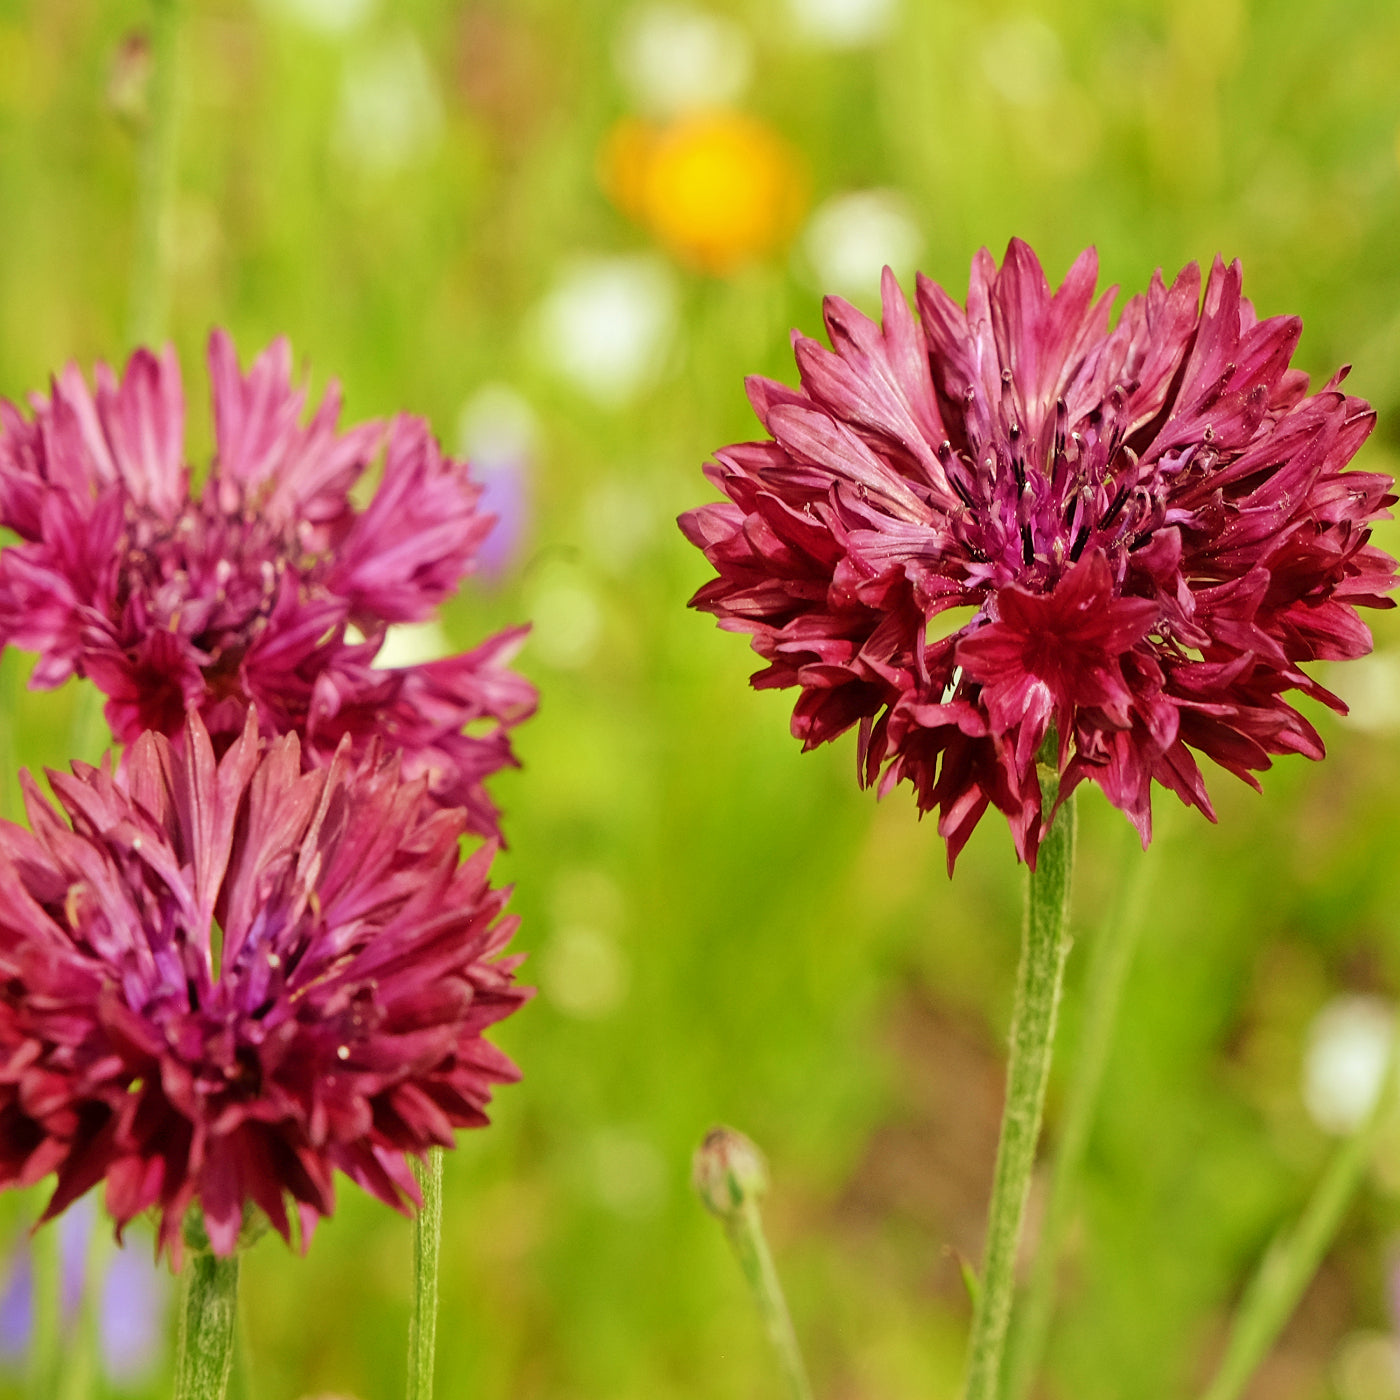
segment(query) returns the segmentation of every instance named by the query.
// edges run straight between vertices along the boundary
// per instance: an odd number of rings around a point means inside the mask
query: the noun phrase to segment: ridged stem
[[[1385,1073],[1374,1105],[1354,1133],[1338,1145],[1293,1229],[1281,1232],[1270,1245],[1241,1300],[1221,1362],[1202,1400],[1236,1400],[1282,1330],[1331,1244],[1375,1150],[1377,1140],[1394,1106],[1400,1070],[1400,1022],[1393,1028]]]
[[[431,1148],[425,1165],[413,1167],[422,1192],[422,1205],[415,1220],[412,1311],[410,1320],[408,1358],[408,1400],[430,1400],[433,1392],[441,1230],[443,1152],[441,1148]]]
[[[1131,869],[1112,911],[1097,933],[1090,951],[1085,990],[1086,1012],[1072,1070],[1060,1139],[1054,1161],[1050,1191],[1031,1276],[1013,1334],[1005,1396],[1010,1400],[1025,1400],[1039,1371],[1054,1314],[1056,1277],[1064,1243],[1077,1200],[1085,1156],[1119,1016],[1123,992],[1136,950],[1155,862],[1139,850],[1135,829],[1126,825],[1124,870]]]
[[[230,1374],[236,1328],[239,1261],[237,1253],[224,1259],[208,1251],[190,1252],[185,1263],[176,1362],[175,1400],[224,1400]]]
[[[151,0],[151,70],[147,119],[139,156],[136,222],[131,277],[128,335],[132,345],[154,345],[165,337],[169,297],[168,213],[175,189],[178,135],[178,29],[180,0]]]
[[[1064,968],[1069,947],[1068,916],[1076,827],[1072,800],[1063,806],[1042,838],[1035,870],[1030,874],[1011,1030],[1006,1092],[988,1216],[983,1272],[972,1321],[964,1395],[967,1400],[997,1400],[1014,1287],[1014,1272],[1039,1135]],[[1058,793],[1058,777],[1053,765],[1053,734],[1043,749],[1039,770],[1043,810],[1050,813]]]

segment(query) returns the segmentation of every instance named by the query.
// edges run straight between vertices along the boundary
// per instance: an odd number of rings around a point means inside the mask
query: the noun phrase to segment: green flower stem
[[[415,1220],[412,1311],[409,1332],[408,1379],[407,1400],[431,1400],[433,1390],[441,1228],[443,1153],[442,1148],[431,1148],[426,1165],[414,1167],[422,1192],[422,1206]]]
[[[165,336],[169,296],[168,214],[175,189],[178,127],[177,94],[178,27],[180,0],[152,0],[151,39],[152,64],[147,123],[140,152],[136,222],[132,267],[128,331],[132,345],[155,344]]]
[[[206,1251],[190,1252],[185,1261],[176,1365],[175,1400],[224,1400],[230,1373],[236,1327],[239,1259],[237,1252],[225,1259]]]
[[[725,1222],[726,1231],[757,1304],[767,1333],[778,1358],[791,1400],[812,1400],[812,1393],[800,1348],[762,1224],[761,1215],[757,1201],[748,1201]]]
[[[1077,1199],[1084,1159],[1116,1028],[1124,988],[1135,954],[1155,862],[1140,850],[1135,828],[1124,826],[1126,850],[1121,868],[1133,871],[1123,882],[1114,910],[1097,933],[1090,954],[1085,993],[1086,1013],[1076,1054],[1047,1206],[1031,1277],[1012,1340],[1008,1382],[1004,1391],[1007,1400],[1025,1400],[1041,1365],[1055,1306],[1055,1283],[1061,1252]]]
[[[1330,1246],[1370,1162],[1379,1136],[1394,1106],[1400,1063],[1400,1023],[1394,1028],[1384,1077],[1375,1104],[1355,1132],[1338,1146],[1293,1229],[1281,1232],[1268,1248],[1239,1305],[1223,1358],[1202,1400],[1236,1400],[1275,1341]]]
[[[1067,927],[1076,824],[1073,802],[1066,802],[1042,839],[1035,870],[1030,877],[1011,1030],[1006,1095],[989,1209],[981,1291],[973,1315],[964,1394],[967,1400],[997,1400],[1014,1286],[1014,1269],[1036,1153],[1063,973],[1070,941]],[[1039,764],[1043,809],[1050,812],[1058,792],[1058,776],[1049,762]],[[1053,762],[1053,734],[1041,752]]]

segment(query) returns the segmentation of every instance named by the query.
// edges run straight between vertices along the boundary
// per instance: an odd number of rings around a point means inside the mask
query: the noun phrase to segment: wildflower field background
[[[823,289],[874,309],[880,264],[923,270],[960,297],[973,251],[1025,236],[1056,280],[1089,242],[1127,295],[1192,260],[1239,256],[1260,314],[1302,314],[1301,366],[1324,379],[1342,362],[1380,419],[1358,465],[1395,473],[1400,459],[1400,12],[1382,0],[976,3],[971,0],[775,0],[650,8],[588,0],[189,0],[181,6],[179,190],[170,214],[171,332],[184,368],[195,442],[211,440],[201,361],[210,327],[227,325],[244,357],[285,332],[318,386],[338,376],[351,420],[410,409],[477,463],[502,521],[480,574],[446,611],[453,644],[532,618],[521,666],[541,689],[540,714],[515,733],[524,768],[496,780],[534,1002],[495,1034],[525,1074],[447,1160],[438,1392],[445,1400],[721,1400],[775,1393],[778,1381],[721,1234],[688,1189],[690,1151],[716,1120],[744,1128],[770,1154],[772,1238],[819,1394],[832,1400],[897,1400],[956,1392],[968,1312],[956,1256],[976,1256],[991,1174],[1022,889],[1004,824],[983,822],[949,882],[942,844],[902,790],[879,802],[855,786],[852,739],[803,757],[786,732],[791,698],[747,689],[756,657],[683,604],[708,573],[673,517],[713,495],[698,469],[712,449],[755,433],[742,376],[793,378],[788,329],[817,334]],[[1328,761],[1282,760],[1257,795],[1223,775],[1212,783],[1218,827],[1160,801],[1150,855],[1095,791],[1084,794],[1070,980],[1047,1122],[1055,1142],[1058,1085],[1072,1066],[1086,958],[1125,881],[1149,865],[1143,929],[1093,1142],[1042,1393],[1075,1399],[1185,1397],[1203,1385],[1240,1289],[1268,1240],[1306,1198],[1346,1112],[1372,1002],[1400,991],[1400,622],[1375,616],[1376,655],[1330,677],[1354,714],[1316,714]],[[0,394],[18,401],[66,362],[124,359],[142,52],[125,40],[149,15],[130,0],[0,0]],[[267,1238],[245,1259],[243,1396],[399,1394],[409,1302],[411,1228],[348,1185],[305,1259]],[[1384,1144],[1346,1226],[1251,1396],[1377,1400],[1400,1396],[1400,1135]],[[101,1340],[78,1336],[105,1396],[168,1394],[171,1289],[140,1269],[150,1232],[134,1228],[120,1257],[81,1216],[62,1241],[79,1275],[107,1278]],[[5,816],[19,817],[17,770],[97,757],[101,720],[91,693],[26,691],[27,657],[0,661],[0,791]],[[0,1395],[25,1395],[27,1234],[43,1196],[0,1199]]]

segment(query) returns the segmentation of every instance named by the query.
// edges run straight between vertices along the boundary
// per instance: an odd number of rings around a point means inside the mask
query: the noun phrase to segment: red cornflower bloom
[[[512,759],[506,731],[535,708],[534,688],[506,667],[525,630],[502,633],[474,651],[420,668],[370,669],[389,624],[424,618],[457,587],[494,520],[476,508],[480,491],[463,464],[442,456],[425,422],[409,415],[338,432],[339,392],[333,385],[308,423],[302,422],[306,394],[292,385],[290,347],[279,339],[241,375],[229,337],[216,330],[209,344],[217,454],[208,480],[195,492],[184,462],[184,399],[174,353],[135,352],[121,379],[99,364],[94,393],[72,365],[54,380],[50,397],[31,397],[32,418],[0,401],[0,521],[21,539],[0,553],[0,641],[40,652],[32,684],[53,687],[75,673],[89,678],[107,695],[106,718],[122,743],[149,729],[177,735],[189,708],[198,709],[218,748],[233,741],[251,702],[266,733],[303,733],[308,755],[326,762],[346,733],[362,753],[375,733],[403,751],[408,772],[427,772],[441,801],[469,809],[474,831],[494,833],[497,817],[480,779]],[[363,510],[351,502],[350,490],[381,447],[385,450],[383,481]],[[484,723],[487,733],[464,737],[463,728]]]
[[[861,781],[913,784],[921,810],[937,809],[951,864],[989,803],[1007,815],[1019,855],[1033,865],[1044,823],[1034,757],[1053,725],[1063,795],[1090,779],[1150,838],[1152,779],[1214,817],[1195,754],[1204,754],[1250,783],[1275,753],[1324,754],[1320,736],[1284,697],[1293,689],[1344,709],[1300,664],[1363,655],[1372,643],[1356,607],[1388,607],[1395,562],[1368,543],[1371,523],[1393,502],[1387,476],[1343,470],[1374,424],[1370,405],[1339,390],[1344,370],[1315,394],[1290,362],[1302,328],[1294,316],[1259,321],[1241,291],[1240,265],[1215,261],[1203,294],[1194,263],[1167,288],[1159,272],[1110,329],[1112,289],[1096,297],[1097,258],[1086,250],[1053,295],[1032,249],[1013,239],[1000,270],[984,249],[973,262],[966,310],[921,276],[916,320],[887,269],[880,327],[835,297],[824,303],[833,352],[796,335],[800,389],[751,378],[748,395],[773,440],[726,447],[706,473],[729,500],[687,512],[679,523],[719,572],[691,600],[731,630],[748,632],[768,667],[753,677],[758,688],[799,686],[792,731],[810,748],[858,724]]]
[[[493,843],[459,863],[465,816],[428,798],[425,780],[402,780],[397,758],[350,759],[347,744],[329,765],[303,773],[297,735],[262,742],[251,709],[246,727],[219,760],[195,711],[179,746],[149,731],[134,741],[119,772],[75,763],[72,774],[49,774],[61,817],[24,774],[30,830],[0,822],[0,1185],[28,1185],[57,1172],[48,1219],[100,1181],[118,1230],[147,1208],[159,1212],[159,1246],[179,1254],[183,1215],[197,1204],[214,1251],[231,1253],[250,1205],[290,1238],[289,1205],[299,1209],[303,1236],[334,1207],[332,1175],[337,1169],[398,1210],[420,1199],[406,1157],[453,1141],[454,1130],[483,1124],[492,1084],[516,1079],[514,1067],[481,1036],[529,995],[512,982],[517,958],[499,956],[518,921],[500,915],[507,896],[486,883]]]

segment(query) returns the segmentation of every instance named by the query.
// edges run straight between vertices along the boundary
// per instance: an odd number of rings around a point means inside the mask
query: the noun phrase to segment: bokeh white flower
[[[907,199],[899,191],[888,189],[871,189],[838,194],[826,200],[813,214],[802,237],[802,249],[820,291],[837,294],[860,302],[878,294],[882,268],[887,265],[903,278],[911,274],[923,247],[924,238]]]
[[[1395,1009],[1389,1002],[1374,996],[1348,994],[1334,998],[1315,1017],[1309,1029],[1304,1062],[1302,1091],[1305,1107],[1316,1124],[1326,1132],[1340,1135],[1354,1131],[1374,1106],[1383,1079],[1395,1023]]]
[[[474,469],[490,467],[504,462],[530,458],[534,455],[540,434],[539,418],[529,401],[518,391],[505,382],[490,382],[479,387],[464,404],[458,416],[457,441],[459,452],[470,461]]]
[[[341,36],[352,32],[366,22],[376,11],[376,0],[262,0],[262,7],[269,12],[288,18],[308,29],[331,36]]]
[[[654,116],[671,116],[689,109],[729,104],[740,98],[750,83],[753,67],[752,44],[743,26],[731,19],[684,3],[649,4],[633,12],[621,28],[614,52],[615,70],[633,102],[641,111]]]
[[[675,276],[665,261],[653,254],[586,258],[566,268],[538,308],[535,320],[535,351],[549,368],[600,404],[617,408],[658,377],[675,334],[678,298]]]
[[[853,48],[876,43],[890,31],[897,12],[897,0],[789,0],[789,11],[795,35],[807,41],[835,48]]]
[[[1350,710],[1342,721],[1352,727],[1371,734],[1385,734],[1400,731],[1400,653],[1381,651],[1359,659],[1346,666],[1335,665],[1328,668],[1326,681],[1347,704]]]
[[[436,80],[419,40],[406,30],[369,49],[349,56],[343,73],[333,133],[333,145],[342,164],[368,175],[381,177],[394,174],[433,152],[440,139],[444,121],[442,101]]]

